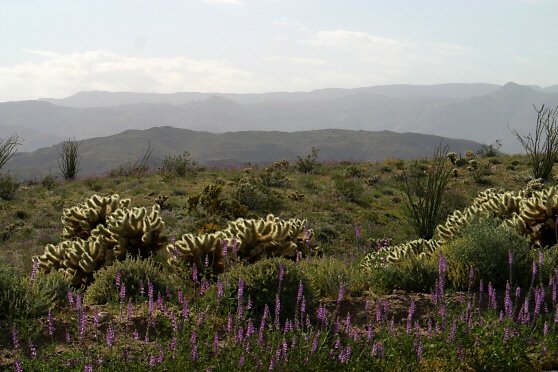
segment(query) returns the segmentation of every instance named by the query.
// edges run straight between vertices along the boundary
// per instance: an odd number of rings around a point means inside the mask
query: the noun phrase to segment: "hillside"
[[[313,147],[320,149],[319,159],[323,161],[383,161],[388,158],[409,160],[432,156],[434,149],[442,143],[449,145],[452,151],[462,154],[467,150],[478,151],[482,146],[475,142],[414,133],[397,133],[389,131],[374,132],[366,131],[334,130],[335,129],[296,132],[272,132],[254,131],[223,133],[200,132],[169,127],[158,127],[145,130],[129,130],[116,135],[84,140],[80,146],[81,162],[80,176],[101,175],[120,166],[141,160],[150,145],[153,150],[150,159],[150,165],[155,168],[161,166],[165,156],[181,154],[185,151],[190,153],[192,159],[204,166],[225,166],[249,163],[266,165],[280,159],[296,160],[298,156],[305,157]],[[6,164],[5,169],[22,178],[38,178],[50,173],[58,174],[59,145],[40,149],[30,153],[19,153]]]

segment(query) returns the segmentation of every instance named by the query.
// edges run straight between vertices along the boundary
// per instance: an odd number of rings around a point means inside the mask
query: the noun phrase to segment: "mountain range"
[[[331,129],[372,132],[389,131],[400,133],[418,133],[456,139],[462,139],[490,145],[501,139],[503,153],[521,153],[525,151],[511,129],[525,135],[533,132],[537,116],[536,109],[544,105],[553,108],[558,106],[558,85],[543,88],[510,83],[503,85],[478,84],[400,85],[377,86],[351,89],[324,89],[307,92],[277,92],[257,94],[204,93],[190,92],[167,94],[116,92],[81,92],[63,99],[46,99],[0,103],[0,139],[15,133],[25,140],[19,151],[30,152],[56,145],[69,138],[84,140],[113,136],[126,131],[166,127],[233,136],[233,132],[254,132],[253,142],[263,141],[264,132],[295,132]],[[193,152],[183,146],[182,150]]]

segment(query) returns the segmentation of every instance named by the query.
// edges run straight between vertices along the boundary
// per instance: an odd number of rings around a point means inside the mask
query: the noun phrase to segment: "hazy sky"
[[[254,93],[274,91],[306,91],[331,87],[348,88],[389,84],[433,84],[455,82],[504,84],[510,81],[543,87],[558,84],[558,0],[408,0],[183,0],[133,1],[111,0],[80,1],[76,0],[0,0],[0,101],[35,99],[43,97],[62,98],[84,90],[98,90],[169,93],[180,91]]]

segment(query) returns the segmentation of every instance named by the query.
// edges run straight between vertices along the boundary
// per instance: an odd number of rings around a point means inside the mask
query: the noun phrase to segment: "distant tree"
[[[80,141],[76,141],[75,138],[63,142],[61,150],[59,150],[59,155],[58,164],[62,174],[65,180],[75,180],[80,169],[79,168],[81,157],[79,154],[79,147],[82,142]]]
[[[515,130],[510,129],[521,143],[525,150],[528,156],[530,165],[535,179],[540,178],[546,181],[550,177],[554,163],[558,160],[558,125],[556,121],[558,114],[558,106],[553,109],[545,108],[544,103],[539,110],[534,106],[537,113],[537,121],[534,135],[530,134],[526,136],[522,136]]]
[[[0,138],[0,169],[14,156],[17,150],[17,146],[22,145],[23,141],[16,133],[7,138]]]

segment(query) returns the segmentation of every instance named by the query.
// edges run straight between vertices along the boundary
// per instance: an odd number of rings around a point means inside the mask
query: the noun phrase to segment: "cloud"
[[[40,50],[25,50],[33,59],[10,67],[0,67],[0,101],[27,99],[34,99],[42,97],[64,97],[85,90],[131,91],[167,93],[181,91],[236,91],[249,89],[250,73],[232,66],[227,61],[205,60],[195,60],[182,57],[162,58],[143,58],[124,56],[102,50],[68,54],[58,54],[53,52]]]

